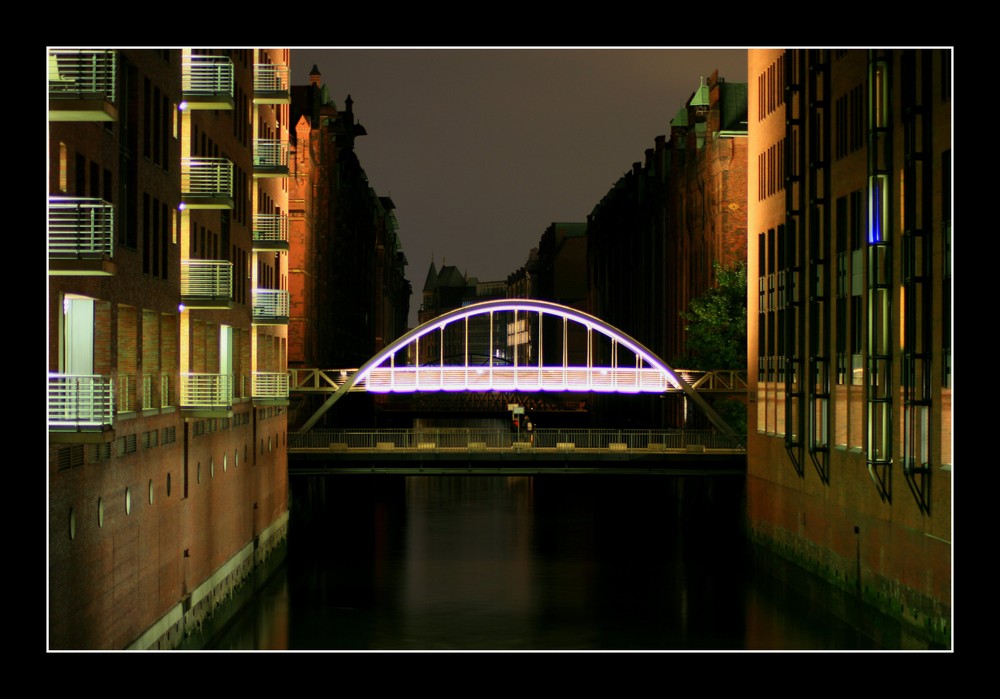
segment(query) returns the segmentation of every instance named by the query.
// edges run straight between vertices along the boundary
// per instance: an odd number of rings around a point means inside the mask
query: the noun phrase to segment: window
[[[873,64],[872,68],[870,92],[871,96],[870,113],[870,121],[873,128],[885,128],[888,124],[888,84],[887,67],[885,63],[880,61]]]
[[[875,244],[885,242],[888,234],[887,221],[887,175],[871,175],[869,191],[869,229],[868,240],[869,244]]]
[[[143,120],[144,124],[143,133],[143,156],[149,159],[152,155],[151,144],[152,114],[152,90],[150,81],[147,77],[144,81],[143,98]]]
[[[67,193],[68,185],[68,162],[67,145],[63,142],[59,142],[58,184],[59,193]]]
[[[80,197],[86,196],[86,158],[81,154],[77,153],[75,159],[75,169],[74,173],[75,179],[75,194]]]

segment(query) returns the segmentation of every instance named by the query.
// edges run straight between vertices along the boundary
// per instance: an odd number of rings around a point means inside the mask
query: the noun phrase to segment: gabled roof
[[[438,287],[438,274],[432,260],[428,271],[423,289],[424,292],[431,292]]]

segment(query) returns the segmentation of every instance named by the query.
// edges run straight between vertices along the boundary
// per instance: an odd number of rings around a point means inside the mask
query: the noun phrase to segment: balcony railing
[[[232,287],[233,267],[232,263],[226,260],[181,260],[181,294],[184,302],[194,306],[198,301],[207,302],[228,302],[232,297]]]
[[[114,236],[115,206],[100,199],[92,198],[49,197],[48,212],[48,252],[50,260],[104,260],[112,258],[114,253]]]
[[[289,79],[289,67],[285,65],[269,64],[254,64],[254,102],[260,104],[264,103],[271,104],[285,104],[290,102]]]
[[[255,175],[269,175],[282,176],[288,174],[288,168],[289,146],[287,142],[280,139],[254,139],[254,146],[253,164]]]
[[[234,109],[234,75],[232,61],[226,56],[192,55],[184,59],[182,69],[182,90],[187,107],[194,109]]]
[[[174,406],[174,390],[171,381],[171,375],[168,373],[160,373],[160,385],[159,389],[160,397],[160,407],[163,408]]]
[[[288,249],[289,221],[287,214],[268,214],[258,213],[253,216],[253,248],[266,250],[271,249]]]
[[[272,399],[287,400],[289,396],[289,377],[287,372],[254,372],[252,376],[252,397],[255,399]]]
[[[136,411],[136,376],[131,374],[118,374],[118,400],[117,411],[121,413]]]
[[[156,406],[154,402],[154,374],[143,374],[142,381],[142,410],[149,410],[155,408]]]
[[[233,401],[233,376],[228,374],[180,373],[181,389],[181,409],[210,409],[231,408]]]
[[[189,157],[182,159],[181,181],[182,195],[185,206],[191,208],[233,208],[233,163],[224,158]]]
[[[96,50],[50,49],[48,53],[49,61],[49,71],[48,78],[50,98],[68,98],[75,99],[97,95],[112,101],[116,100],[116,82],[117,52],[113,50]]]
[[[48,424],[50,429],[69,428],[79,429],[83,428],[98,429],[112,425],[114,410],[114,393],[111,377],[96,375],[70,375],[52,373],[48,379]]]
[[[289,292],[285,290],[253,289],[253,309],[252,322],[257,323],[287,323],[289,312]]]

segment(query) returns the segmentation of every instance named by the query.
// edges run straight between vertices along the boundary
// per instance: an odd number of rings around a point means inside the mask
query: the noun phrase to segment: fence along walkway
[[[289,434],[289,453],[312,451],[355,451],[359,452],[408,451],[482,451],[519,449],[548,450],[578,450],[618,452],[641,451],[680,451],[691,453],[718,451],[741,453],[745,450],[745,439],[708,430],[596,429],[569,429],[547,428],[516,432],[501,428],[424,428],[416,429],[352,430],[313,430],[307,433]]]

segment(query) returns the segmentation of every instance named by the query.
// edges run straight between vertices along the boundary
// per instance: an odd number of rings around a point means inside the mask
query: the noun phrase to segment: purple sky
[[[291,48],[293,85],[307,84],[311,67],[317,65],[338,109],[343,109],[346,95],[353,97],[355,117],[369,133],[357,141],[358,156],[377,195],[393,198],[403,247],[409,262],[407,275],[414,287],[411,316],[414,322],[426,273],[432,258],[438,267],[449,263],[482,281],[502,279],[522,265],[548,225],[556,221],[583,221],[618,179],[652,147],[656,135],[669,135],[669,123],[700,83],[715,70],[729,82],[747,82],[746,49],[391,49]]]

